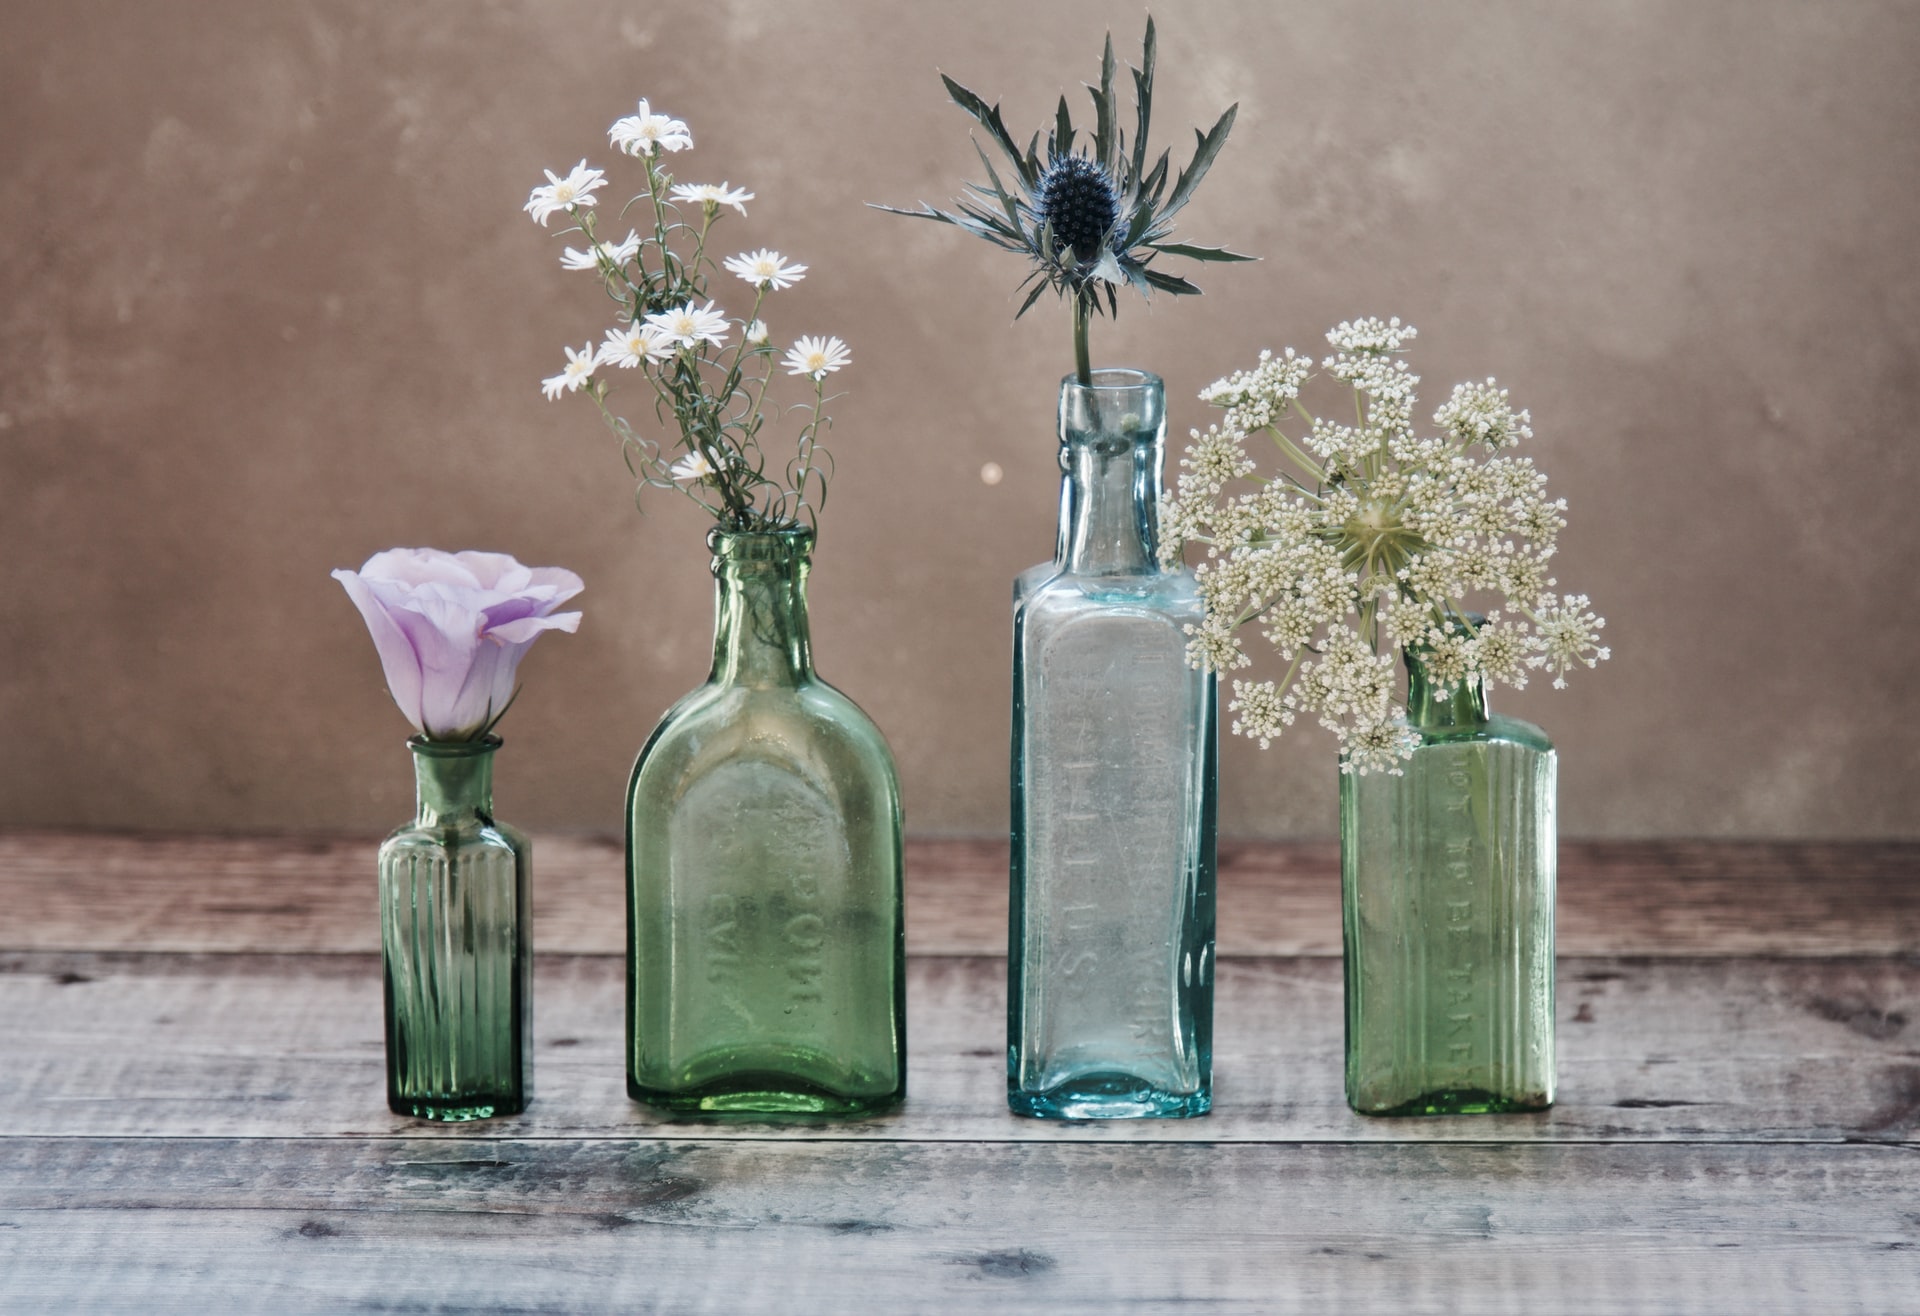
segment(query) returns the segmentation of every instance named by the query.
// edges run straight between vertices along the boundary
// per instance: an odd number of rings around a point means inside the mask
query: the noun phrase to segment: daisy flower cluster
[[[647,187],[619,210],[619,225],[638,206],[644,223],[616,239],[614,222],[602,229],[598,193],[607,185],[605,172],[582,160],[564,176],[546,170],[547,182],[532,189],[524,210],[544,228],[557,215],[567,220],[562,269],[596,274],[616,311],[600,342],[564,347],[565,367],[541,383],[549,400],[580,392],[592,400],[617,438],[640,488],[676,489],[707,509],[728,530],[763,530],[814,522],[833,466],[819,439],[832,420],[824,413],[826,377],[851,363],[848,347],[837,337],[800,336],[781,355],[761,314],[766,297],[804,280],[809,268],[765,247],[715,260],[709,242],[726,209],[744,216],[754,193],[729,183],[680,183],[663,167],[666,158],[694,147],[688,126],[640,101],[636,114],[620,118],[609,128],[609,145],[644,165]],[[792,458],[772,473],[758,437],[770,414],[766,392],[781,369],[812,385]],[[636,370],[651,396],[654,422],[679,436],[668,443],[646,437],[609,406],[613,371]],[[744,317],[729,316],[709,287],[725,273],[752,289],[752,307]]]
[[[1608,658],[1588,596],[1557,593],[1548,565],[1565,522],[1566,500],[1547,497],[1544,474],[1512,450],[1532,436],[1531,419],[1495,382],[1460,384],[1430,419],[1436,431],[1422,434],[1415,424],[1417,377],[1403,357],[1417,330],[1396,319],[1343,322],[1326,335],[1332,350],[1318,368],[1353,392],[1353,416],[1337,420],[1315,416],[1300,401],[1315,361],[1288,348],[1211,385],[1199,397],[1224,413],[1204,434],[1194,430],[1163,517],[1162,557],[1171,566],[1189,542],[1206,545],[1196,573],[1206,609],[1202,624],[1187,627],[1193,666],[1231,672],[1251,665],[1242,636],[1253,625],[1287,666],[1280,680],[1232,680],[1232,730],[1266,746],[1301,714],[1310,714],[1340,738],[1343,772],[1397,771],[1417,743],[1398,695],[1394,650],[1412,650],[1439,693],[1480,681],[1524,687],[1530,672],[1545,670],[1563,688],[1567,671]],[[1282,469],[1264,477],[1247,445],[1262,436],[1272,445]]]

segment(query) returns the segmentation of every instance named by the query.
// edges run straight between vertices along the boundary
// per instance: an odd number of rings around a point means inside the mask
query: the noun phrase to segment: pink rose
[[[554,613],[554,609],[584,589],[580,577],[561,568],[527,568],[506,554],[397,548],[373,555],[358,572],[343,569],[332,571],[361,613],[374,639],[393,698],[417,730],[431,740],[470,740],[484,733],[504,710],[512,696],[517,665],[543,630],[577,631],[581,612]]]

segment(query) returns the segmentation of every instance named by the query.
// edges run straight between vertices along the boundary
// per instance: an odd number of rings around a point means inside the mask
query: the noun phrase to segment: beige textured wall
[[[1137,43],[1138,5],[1008,2],[452,3],[65,2],[0,10],[0,557],[11,576],[0,611],[0,824],[214,829],[386,827],[409,808],[404,733],[359,620],[327,572],[395,543],[497,548],[586,577],[584,629],[535,649],[501,766],[502,812],[531,828],[616,828],[629,761],[664,706],[703,676],[712,620],[701,523],[678,504],[635,515],[619,460],[584,402],[545,403],[536,385],[605,313],[519,206],[542,168],[608,158],[604,126],[643,94],[691,122],[698,144],[681,177],[749,185],[759,198],[726,243],[777,246],[814,270],[771,308],[777,334],[830,330],[853,344],[814,598],[819,667],[877,717],[898,752],[913,830],[988,834],[1004,827],[1007,582],[1050,549],[1055,498],[1051,410],[1070,344],[1058,307],[1011,325],[1014,261],[952,231],[879,215],[862,201],[945,201],[977,167],[935,68],[1005,100],[1010,123],[1030,126],[1094,68],[1100,29]],[[1162,372],[1179,429],[1202,418],[1195,389],[1266,345],[1315,346],[1328,323],[1362,313],[1413,320],[1430,400],[1456,380],[1496,373],[1535,414],[1536,456],[1574,508],[1559,573],[1607,612],[1616,659],[1563,694],[1531,689],[1503,706],[1547,725],[1563,747],[1562,826],[1578,835],[1917,835],[1915,405],[1920,395],[1920,5],[1732,0],[1581,4],[1164,2],[1159,129],[1169,144],[1237,98],[1240,125],[1182,232],[1265,256],[1258,266],[1200,270],[1204,300],[1129,307],[1095,334],[1096,358]],[[1327,834],[1335,821],[1330,741],[1309,729],[1265,753],[1228,742],[1223,826],[1230,835]]]

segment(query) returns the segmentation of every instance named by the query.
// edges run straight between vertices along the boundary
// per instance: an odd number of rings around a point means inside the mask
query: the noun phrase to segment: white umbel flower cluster
[[[1587,595],[1559,595],[1548,569],[1567,504],[1546,497],[1544,476],[1511,449],[1532,437],[1531,420],[1493,380],[1459,386],[1431,418],[1438,433],[1418,433],[1414,420],[1419,380],[1402,356],[1417,331],[1399,319],[1343,322],[1326,335],[1333,350],[1319,368],[1355,393],[1351,421],[1315,417],[1300,401],[1315,364],[1290,348],[1211,385],[1199,396],[1224,411],[1222,422],[1192,436],[1162,518],[1162,558],[1171,566],[1190,542],[1206,546],[1197,574],[1207,611],[1203,622],[1189,627],[1189,659],[1196,667],[1231,672],[1253,664],[1242,639],[1250,625],[1286,665],[1282,679],[1232,682],[1232,729],[1266,746],[1301,714],[1310,714],[1340,738],[1343,772],[1396,771],[1417,743],[1396,695],[1397,650],[1414,648],[1438,691],[1477,681],[1523,687],[1531,671],[1546,669],[1560,688],[1573,666],[1592,667],[1609,656]],[[1284,468],[1270,477],[1259,474],[1247,441],[1257,434],[1272,442]]]

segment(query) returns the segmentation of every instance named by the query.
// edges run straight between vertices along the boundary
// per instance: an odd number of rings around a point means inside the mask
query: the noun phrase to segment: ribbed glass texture
[[[1165,424],[1161,380],[1139,371],[1097,371],[1091,387],[1063,380],[1060,405],[1061,517],[1056,559],[1023,573],[1015,583],[1014,634],[1008,1097],[1013,1112],[1036,1117],[1085,1118],[1200,1115],[1210,1107],[1214,903],[1215,729],[1213,678],[1187,666],[1183,625],[1200,622],[1203,611],[1190,572],[1162,570],[1155,559]]]
[[[893,759],[879,730],[849,699],[813,674],[805,591],[812,537],[808,531],[730,534],[711,534],[719,605],[710,680],[677,703],[656,729],[635,764],[628,795],[628,1093],[637,1100],[670,1110],[721,1115],[864,1114],[895,1104],[905,1093],[904,940],[900,801]]]
[[[1476,684],[1439,699],[1432,694],[1416,655],[1410,654],[1410,720],[1422,740],[1401,775],[1341,776],[1346,1012],[1346,1092],[1354,1110],[1377,1116],[1535,1111],[1552,1105],[1555,1089],[1554,950],[1556,754],[1543,731],[1525,722],[1487,714],[1483,689]]]
[[[532,981],[531,843],[492,817],[492,758],[501,741],[490,737],[475,743],[409,742],[414,754],[419,804],[416,822],[395,831],[380,847],[379,868],[385,988],[388,1104],[397,1113],[432,1120],[462,1121],[520,1112],[531,1098],[530,1036]]]

